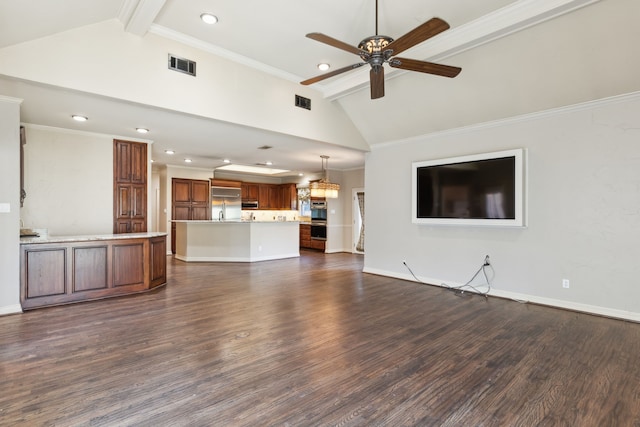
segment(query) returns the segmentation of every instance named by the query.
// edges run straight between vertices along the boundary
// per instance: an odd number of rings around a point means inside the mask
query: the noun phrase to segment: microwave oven
[[[312,209],[327,209],[327,206],[326,201],[311,200],[310,207]]]

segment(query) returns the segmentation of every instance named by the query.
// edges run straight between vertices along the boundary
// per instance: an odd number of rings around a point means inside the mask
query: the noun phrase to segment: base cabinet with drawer
[[[312,239],[311,236],[311,224],[300,224],[300,248],[310,249],[314,249],[324,251],[325,249],[326,243],[324,240]]]
[[[21,244],[21,270],[20,274],[21,288],[21,304],[23,309],[28,309],[117,296],[147,291],[166,283],[166,235],[161,236],[111,239],[78,240]]]

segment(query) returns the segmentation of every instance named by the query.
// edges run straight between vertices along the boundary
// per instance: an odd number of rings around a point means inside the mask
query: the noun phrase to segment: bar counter
[[[20,264],[21,302],[23,310],[124,295],[148,291],[166,283],[166,233],[132,233],[95,235],[26,237],[21,238]]]

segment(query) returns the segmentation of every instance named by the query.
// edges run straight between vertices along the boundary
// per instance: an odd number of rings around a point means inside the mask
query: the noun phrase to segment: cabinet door
[[[209,199],[210,189],[208,181],[192,180],[191,185],[191,202],[198,204],[202,204],[209,205]]]
[[[282,196],[282,189],[280,185],[269,185],[269,191],[270,209],[282,209],[283,205]]]
[[[125,141],[120,141],[116,140],[114,143],[114,178],[117,183],[129,183],[131,180],[131,144]]]
[[[295,184],[282,184],[282,208],[288,210],[297,210],[297,189]]]
[[[130,218],[132,208],[131,203],[132,198],[131,195],[131,186],[127,184],[119,184],[116,188],[115,220],[124,219]]]
[[[271,209],[270,198],[270,184],[260,184],[258,187],[258,204],[259,209]]]
[[[254,183],[242,183],[242,199],[249,201],[257,201],[259,198],[259,185]]]
[[[190,202],[191,194],[191,188],[190,181],[186,179],[180,179],[174,178],[172,181],[172,189],[173,201],[177,203],[186,203]]]
[[[146,187],[142,185],[131,185],[131,208],[130,215],[132,219],[136,219],[138,220],[146,218]]]
[[[202,206],[197,206],[193,205],[191,208],[191,220],[206,220],[210,219],[210,214],[211,210],[208,205]]]
[[[147,169],[147,145],[143,143],[139,143],[131,142],[130,156],[130,182],[137,184],[142,184],[146,183]]]

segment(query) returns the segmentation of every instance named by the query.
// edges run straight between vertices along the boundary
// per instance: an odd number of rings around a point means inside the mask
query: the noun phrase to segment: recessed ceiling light
[[[89,119],[85,116],[77,115],[72,115],[73,120],[81,122],[84,122],[88,120]]]
[[[299,173],[299,174],[297,175],[301,177],[305,175],[303,173]]]
[[[325,71],[329,69],[330,68],[330,64],[326,63],[321,63],[317,65],[317,68],[322,71]]]
[[[273,164],[273,162],[269,161],[267,161],[264,163],[268,166],[274,165]]]
[[[201,20],[206,23],[209,24],[214,24],[218,22],[218,20],[217,16],[214,15],[209,13],[202,13],[200,16]]]
[[[226,163],[230,163],[230,160],[228,159],[224,159],[223,162]]]
[[[184,162],[189,163],[193,162],[192,161],[191,159],[187,158],[186,159],[185,157]]]
[[[136,131],[140,133],[145,134],[149,132],[149,129],[143,128],[136,128]]]
[[[152,163],[154,163],[154,160],[152,159],[149,161]]]
[[[167,154],[171,154],[169,155],[175,154],[175,151],[171,150],[165,150],[166,155]]]

